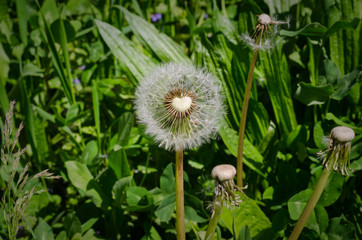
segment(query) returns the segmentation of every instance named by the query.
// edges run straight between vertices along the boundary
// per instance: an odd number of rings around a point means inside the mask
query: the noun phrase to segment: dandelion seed
[[[198,70],[194,66],[172,63],[168,63],[157,68],[141,82],[136,92],[136,99],[135,104],[139,121],[146,126],[146,133],[154,137],[156,142],[161,146],[168,150],[190,149],[200,145],[206,141],[217,132],[219,124],[223,117],[224,113],[223,98],[221,94],[221,86],[218,80],[205,70]]]
[[[337,127],[333,128],[329,136],[329,143],[328,147],[324,150],[318,153],[319,157],[323,160],[322,166],[323,164],[328,170],[332,169],[337,172],[341,172],[342,175],[349,174],[347,170],[347,165],[350,171],[355,171],[350,168],[350,161],[351,141],[354,139],[355,135],[354,131],[350,128],[342,126]]]

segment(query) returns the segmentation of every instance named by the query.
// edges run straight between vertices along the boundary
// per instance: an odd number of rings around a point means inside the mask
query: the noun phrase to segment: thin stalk
[[[217,194],[216,199],[213,204],[214,204],[213,209],[213,215],[209,222],[205,236],[204,240],[211,240],[214,234],[219,220],[223,205],[223,195],[218,195]]]
[[[176,153],[176,222],[177,240],[185,240],[185,227],[184,208],[184,197],[183,176],[183,151],[181,147]]]
[[[331,172],[325,168],[324,168],[323,172],[321,176],[309,201],[297,223],[294,228],[289,238],[289,240],[297,240],[311,214],[317,203],[328,181],[329,175],[330,177]]]
[[[239,130],[238,153],[237,160],[237,184],[239,187],[243,187],[243,175],[242,177],[243,169],[243,156],[244,138],[246,121],[248,105],[250,97],[250,93],[252,84],[253,76],[256,62],[258,53],[258,49],[256,49],[253,54],[252,61],[249,71],[248,75],[247,84],[245,91],[242,109],[240,125]],[[261,33],[258,37],[257,44],[259,44],[261,39]]]

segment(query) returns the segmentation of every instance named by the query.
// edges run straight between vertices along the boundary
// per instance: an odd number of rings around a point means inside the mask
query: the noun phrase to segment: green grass
[[[202,239],[210,217],[207,207],[212,200],[213,182],[210,175],[214,166],[225,163],[236,166],[236,159],[241,108],[252,51],[242,40],[241,34],[251,34],[257,22],[257,15],[266,12],[282,20],[291,15],[290,29],[281,25],[276,38],[284,38],[270,51],[260,52],[257,60],[246,125],[244,182],[249,186],[245,192],[249,197],[240,207],[223,211],[218,226],[218,239],[258,239],[283,239],[289,236],[322,171],[321,163],[314,154],[327,145],[322,139],[334,126],[341,125],[351,127],[356,133],[351,152],[351,167],[356,170],[349,178],[333,172],[329,184],[301,235],[301,239],[327,239],[333,235],[343,239],[362,239],[361,185],[362,169],[362,136],[361,20],[362,5],[359,0],[324,1],[188,1],[67,1],[59,4],[52,0],[36,2],[17,0],[9,0],[0,2],[0,127],[4,122],[5,113],[11,100],[17,101],[14,113],[15,126],[24,121],[24,129],[18,145],[26,149],[18,171],[30,162],[30,172],[35,173],[45,169],[63,176],[63,180],[48,180],[36,184],[39,189],[47,187],[48,191],[34,196],[23,216],[21,239],[31,239],[33,235],[45,239],[176,239],[174,153],[159,148],[136,121],[133,105],[136,86],[157,65],[171,61],[204,67],[214,74],[222,83],[228,113],[217,137],[207,144],[184,153],[186,239]],[[4,218],[0,215],[0,239],[8,239]],[[6,180],[4,170],[0,164],[0,197]],[[162,13],[162,19],[152,23],[151,15],[158,12]]]

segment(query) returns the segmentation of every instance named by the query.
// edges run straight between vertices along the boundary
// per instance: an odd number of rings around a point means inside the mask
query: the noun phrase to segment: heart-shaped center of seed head
[[[192,105],[192,101],[191,97],[187,96],[185,96],[180,98],[178,97],[173,98],[172,102],[171,104],[173,108],[179,112],[184,112],[190,109],[191,105]]]

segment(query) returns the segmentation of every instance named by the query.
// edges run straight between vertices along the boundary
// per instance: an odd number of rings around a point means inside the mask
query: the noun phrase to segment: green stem
[[[324,168],[323,172],[321,176],[309,201],[297,223],[294,228],[289,238],[289,240],[297,240],[311,214],[313,211],[322,193],[328,181],[329,175],[330,177],[331,172],[325,168]]]
[[[219,220],[223,205],[223,197],[220,193],[220,195],[216,196],[216,199],[213,204],[213,215],[209,222],[207,230],[205,236],[204,240],[211,240],[214,234]]]
[[[244,138],[246,121],[248,105],[250,97],[250,93],[252,84],[253,76],[258,53],[258,49],[256,49],[253,54],[252,62],[249,70],[246,89],[245,90],[244,99],[242,109],[240,125],[239,130],[238,153],[237,160],[237,184],[239,187],[243,187],[243,175],[242,177],[243,169],[243,154]],[[258,42],[260,42],[261,35],[260,37],[259,35],[257,43]]]
[[[177,240],[185,240],[185,227],[184,208],[184,197],[183,176],[183,151],[181,147],[176,153],[176,222]]]

